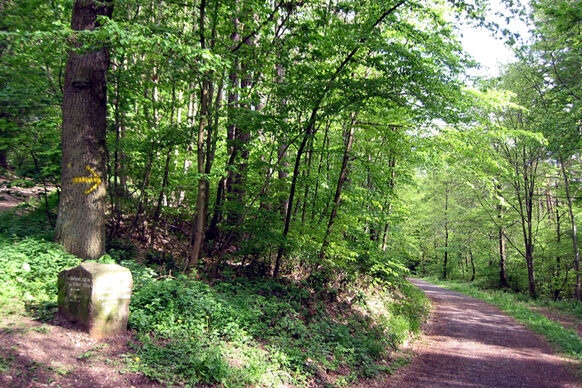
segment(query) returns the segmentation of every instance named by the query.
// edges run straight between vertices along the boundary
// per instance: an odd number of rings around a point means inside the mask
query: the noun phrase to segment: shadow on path
[[[489,304],[417,279],[410,279],[414,284],[423,290],[432,301],[433,310],[423,337],[414,345],[415,357],[410,365],[398,371],[396,375],[372,385],[378,387],[567,387],[582,387],[582,381],[569,371],[563,359],[555,354],[549,344],[539,336],[531,332],[495,307]]]

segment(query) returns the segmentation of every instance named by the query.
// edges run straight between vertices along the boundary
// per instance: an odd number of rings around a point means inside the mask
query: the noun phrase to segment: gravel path
[[[533,333],[492,305],[434,285],[422,280],[412,279],[412,282],[426,293],[433,303],[433,311],[423,336],[414,346],[415,356],[410,365],[399,370],[395,375],[375,386],[390,387],[569,387],[582,387],[582,380],[574,375],[563,359],[555,353],[547,342],[539,336]]]

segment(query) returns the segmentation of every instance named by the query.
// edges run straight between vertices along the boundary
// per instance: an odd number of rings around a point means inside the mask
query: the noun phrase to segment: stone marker
[[[114,264],[104,264],[92,262],[85,262],[76,267],[61,271],[58,276],[58,309],[61,314],[72,322],[77,323],[87,329],[91,337],[96,338],[111,337],[125,332],[129,315],[129,305],[133,283],[131,273],[128,269]]]

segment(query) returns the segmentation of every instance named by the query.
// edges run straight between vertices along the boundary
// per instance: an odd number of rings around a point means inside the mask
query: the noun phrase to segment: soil
[[[14,179],[10,177],[0,175],[0,212],[9,209],[26,202],[33,197],[40,198],[41,194],[44,192],[45,188],[37,186],[31,187],[9,187],[9,183]],[[46,189],[49,191],[55,190],[55,186],[50,186]]]
[[[392,376],[387,379],[370,383],[367,387],[526,387],[530,388],[541,387],[582,387],[582,379],[576,376],[579,367],[556,354],[548,343],[541,337],[531,332],[495,307],[484,302],[433,285],[421,280],[413,279],[412,282],[423,290],[432,301],[433,310],[423,335],[413,346],[415,355],[410,364],[400,369]]]
[[[160,386],[138,373],[128,372],[122,357],[133,357],[127,343],[133,338],[131,333],[104,340],[93,340],[87,334],[57,315],[45,324],[23,316],[12,315],[2,319],[0,326],[0,387],[23,388],[43,387],[94,388],[118,387],[123,388],[156,387]]]

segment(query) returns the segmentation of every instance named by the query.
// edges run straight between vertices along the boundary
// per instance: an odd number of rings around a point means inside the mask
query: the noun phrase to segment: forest
[[[249,385],[306,384],[325,367],[342,376],[341,365],[350,365],[346,381],[387,371],[390,367],[379,363],[385,346],[396,348],[410,332],[418,331],[427,308],[426,301],[404,278],[413,276],[458,280],[535,299],[582,303],[580,252],[582,203],[582,9],[575,0],[503,1],[504,17],[524,19],[531,30],[523,37],[492,20],[491,4],[484,0],[164,0],[8,0],[0,2],[0,174],[4,191],[16,197],[22,188],[40,187],[36,200],[0,215],[1,280],[21,279],[21,264],[48,257],[53,272],[82,260],[112,261],[130,267],[136,280],[130,326],[140,332],[137,369],[161,383],[178,375],[182,381]],[[517,59],[492,78],[467,75],[479,64],[462,48],[462,25],[483,28],[513,48]],[[211,347],[218,343],[256,367],[256,374],[242,376]],[[198,354],[194,369],[169,361],[162,373],[159,364],[170,355]],[[173,342],[160,347],[155,338],[194,337],[207,333],[209,343]],[[368,292],[380,294],[392,318],[381,321]],[[375,321],[340,308],[348,302],[361,305]],[[34,282],[19,285],[45,290],[41,271]],[[358,328],[369,328],[369,334],[357,337]],[[283,340],[277,336],[280,329],[292,334]],[[327,302],[340,310],[324,312]]]

